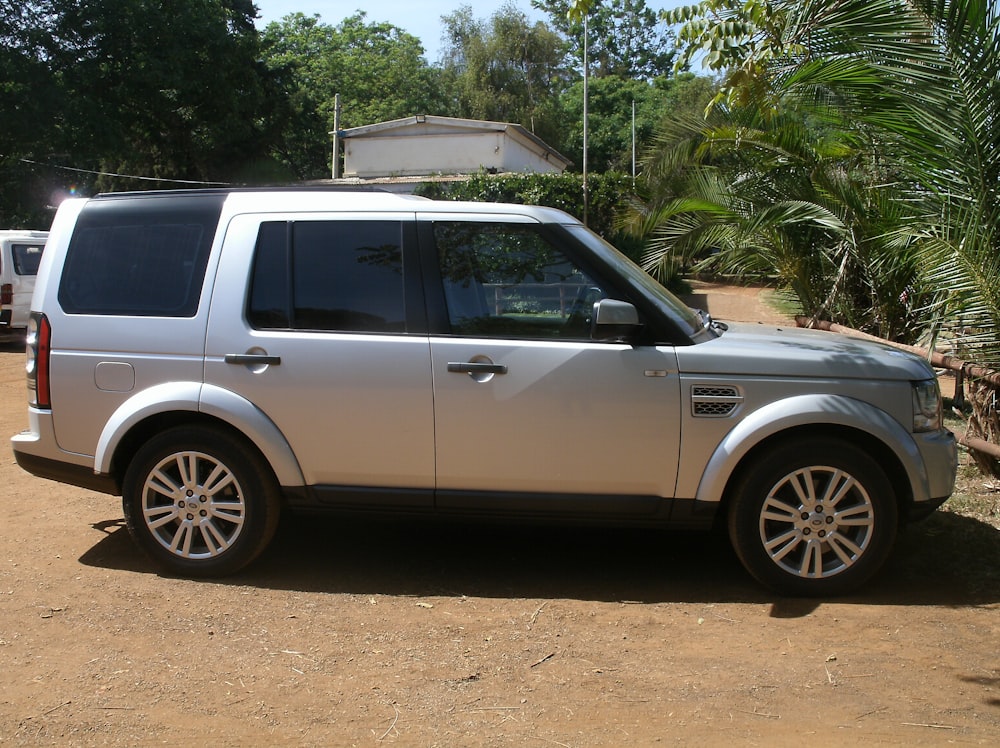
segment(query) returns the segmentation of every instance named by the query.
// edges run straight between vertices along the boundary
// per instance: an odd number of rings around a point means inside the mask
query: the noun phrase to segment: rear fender
[[[283,435],[271,420],[249,401],[225,389],[196,382],[173,382],[158,385],[142,391],[121,404],[108,421],[99,439],[95,457],[95,473],[110,474],[113,457],[119,445],[130,430],[148,418],[166,413],[189,412],[209,415],[237,429],[253,443],[266,458],[282,486],[304,486],[304,478],[295,456]]]

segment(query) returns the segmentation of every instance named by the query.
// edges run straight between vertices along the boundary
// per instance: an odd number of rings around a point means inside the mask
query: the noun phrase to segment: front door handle
[[[506,365],[489,363],[467,362],[447,362],[447,368],[448,372],[463,373],[467,373],[471,375],[486,374],[506,374],[508,370]]]
[[[226,354],[224,358],[225,363],[229,364],[246,365],[278,365],[282,362],[280,356],[264,354],[253,354],[247,353],[245,354]]]

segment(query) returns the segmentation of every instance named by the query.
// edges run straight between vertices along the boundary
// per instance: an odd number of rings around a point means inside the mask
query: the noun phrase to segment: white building
[[[521,125],[427,115],[417,116],[348,129],[338,133],[344,152],[344,179],[368,180],[443,175],[473,174],[483,170],[493,173],[515,172],[558,173],[564,171],[571,162]]]

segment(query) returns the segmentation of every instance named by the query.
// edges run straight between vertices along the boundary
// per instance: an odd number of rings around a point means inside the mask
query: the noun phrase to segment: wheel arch
[[[840,438],[861,446],[879,461],[896,493],[901,516],[905,516],[907,507],[915,500],[926,500],[929,496],[929,482],[919,450],[912,436],[891,416],[868,403],[840,396],[815,397],[803,396],[780,402],[754,413],[735,427],[718,446],[706,466],[696,496],[699,503],[708,504],[721,502],[724,510],[729,495],[744,473],[760,455],[780,444],[813,436]]]
[[[913,496],[906,470],[893,450],[871,434],[859,429],[835,424],[818,424],[798,427],[771,436],[755,445],[744,457],[730,475],[722,495],[720,517],[726,517],[735,490],[758,459],[769,451],[790,443],[798,443],[813,437],[842,440],[854,444],[872,456],[884,471],[894,491],[901,518],[912,501]]]
[[[95,472],[112,476],[119,490],[129,463],[141,445],[153,435],[173,426],[201,424],[223,429],[253,446],[265,460],[281,486],[304,486],[302,471],[285,437],[273,422],[249,401],[225,389],[199,383],[167,383],[143,391],[121,405],[107,422],[99,440],[95,458]]]

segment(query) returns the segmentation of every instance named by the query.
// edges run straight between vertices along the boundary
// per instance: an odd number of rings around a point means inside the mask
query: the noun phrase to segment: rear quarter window
[[[79,217],[67,251],[59,288],[59,301],[65,313],[103,315],[192,317],[196,314],[208,259],[225,195],[161,196],[95,199],[84,208]]]

